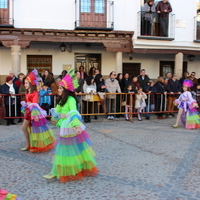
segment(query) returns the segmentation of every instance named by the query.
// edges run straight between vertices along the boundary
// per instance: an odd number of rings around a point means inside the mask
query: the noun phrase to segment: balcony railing
[[[75,23],[75,29],[81,29],[100,30],[113,30],[114,28],[114,1],[108,0],[99,0],[101,1],[93,0],[76,0],[75,3],[76,16]]]
[[[138,12],[138,22],[137,33],[139,38],[142,37],[149,37],[149,39],[158,39],[161,37],[167,38],[170,39],[174,39],[175,35],[175,16],[173,13],[165,14],[165,15],[154,12],[145,12],[142,11]]]
[[[13,5],[13,0],[9,0],[5,1],[0,0],[0,27],[13,27],[14,23],[13,16],[14,16],[13,11],[14,10],[13,7],[14,3]]]

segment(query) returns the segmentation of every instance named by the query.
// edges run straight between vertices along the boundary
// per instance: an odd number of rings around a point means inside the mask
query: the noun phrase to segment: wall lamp
[[[61,52],[65,52],[67,47],[63,42],[59,47],[59,48]]]
[[[189,61],[194,61],[195,57],[194,55],[189,55],[187,56],[188,60]]]

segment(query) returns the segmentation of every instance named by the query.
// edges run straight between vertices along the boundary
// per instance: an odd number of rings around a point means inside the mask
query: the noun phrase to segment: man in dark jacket
[[[140,71],[140,75],[138,77],[138,81],[141,88],[142,86],[143,90],[144,92],[145,90],[145,89],[148,84],[148,81],[151,79],[147,76],[149,75],[146,75],[146,73],[145,69],[143,69]]]
[[[168,89],[170,94],[168,95],[167,102],[167,111],[174,111],[174,103],[173,105],[174,100],[179,96],[177,95],[181,93],[181,85],[179,81],[178,82],[176,74],[173,74],[172,78],[168,80]],[[169,113],[167,113],[166,116],[167,118],[169,115]],[[170,115],[175,116],[173,112],[172,113],[172,114]],[[174,93],[179,93],[177,94]]]
[[[168,0],[163,0],[159,2],[156,7],[156,10],[159,16],[161,28],[162,34],[162,36],[167,37],[168,37],[168,31],[169,17],[169,13],[172,12],[172,8],[170,2],[169,4]]]

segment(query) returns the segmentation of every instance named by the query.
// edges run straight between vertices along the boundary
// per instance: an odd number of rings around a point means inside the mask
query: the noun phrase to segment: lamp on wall
[[[194,61],[195,57],[194,55],[189,55],[187,56],[188,60],[189,61]]]
[[[59,48],[61,52],[65,52],[66,50],[66,46],[63,42],[59,47]]]

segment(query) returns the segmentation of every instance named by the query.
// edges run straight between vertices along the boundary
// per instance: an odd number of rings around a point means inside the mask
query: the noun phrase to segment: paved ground
[[[41,177],[50,171],[51,165],[52,152],[42,153],[35,153],[23,152],[18,149],[24,146],[24,139],[19,125],[9,126],[0,126],[0,187],[8,190],[13,193],[18,195],[21,200],[114,200],[163,200],[195,200],[200,199],[200,135],[198,130],[187,130],[182,127],[175,129],[170,126],[174,123],[174,118],[162,120],[158,120],[154,118],[148,121],[144,120],[140,122],[134,119],[134,123],[127,122],[121,119],[118,121],[109,121],[101,119],[87,125],[87,130],[90,135],[93,142],[93,148],[97,154],[96,158],[100,172],[97,177],[86,178],[82,181],[78,181],[66,183],[60,183],[56,179],[48,181]],[[54,129],[56,134],[58,129]]]

